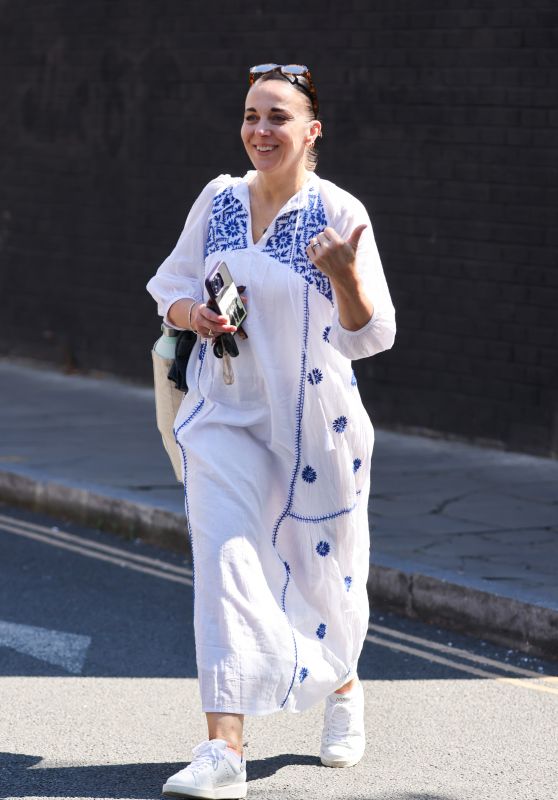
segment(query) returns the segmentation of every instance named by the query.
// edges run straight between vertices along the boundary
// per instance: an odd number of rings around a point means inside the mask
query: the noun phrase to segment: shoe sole
[[[362,754],[357,757],[351,760],[336,761],[321,757],[319,758],[323,766],[334,768],[345,768],[354,766],[361,761],[364,754]]]
[[[163,797],[192,798],[203,798],[206,800],[240,800],[247,796],[247,783],[230,786],[217,787],[213,789],[191,788],[187,789],[176,784],[165,783],[162,790]]]

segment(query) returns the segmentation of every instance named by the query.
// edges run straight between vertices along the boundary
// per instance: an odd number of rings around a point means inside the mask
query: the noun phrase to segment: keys
[[[234,372],[232,366],[231,356],[234,357],[238,356],[238,348],[233,336],[230,334],[223,334],[214,340],[213,351],[216,357],[222,360],[223,368],[223,380],[226,385],[231,385],[234,381]]]
[[[224,351],[222,359],[223,367],[223,380],[226,385],[230,385],[234,383],[234,372],[232,366],[231,358],[228,352]]]

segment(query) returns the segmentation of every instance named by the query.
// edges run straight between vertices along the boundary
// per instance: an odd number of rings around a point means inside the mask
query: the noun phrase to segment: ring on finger
[[[320,246],[321,243],[316,239],[315,239],[310,242],[310,245],[315,252],[316,247]]]

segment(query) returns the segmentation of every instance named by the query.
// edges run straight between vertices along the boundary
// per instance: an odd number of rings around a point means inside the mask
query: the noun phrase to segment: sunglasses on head
[[[293,84],[299,85],[308,96],[310,98],[315,116],[318,117],[319,108],[316,89],[312,79],[310,71],[307,66],[295,64],[283,65],[270,63],[253,66],[249,69],[249,83],[251,87],[262,75],[275,71],[278,71],[288,79]],[[305,79],[306,84],[302,82],[299,78]]]

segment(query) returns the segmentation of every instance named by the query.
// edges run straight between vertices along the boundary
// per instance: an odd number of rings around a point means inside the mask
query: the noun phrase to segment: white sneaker
[[[188,766],[170,777],[164,785],[162,790],[163,796],[206,798],[210,800],[236,800],[236,798],[245,798],[247,793],[246,774],[246,763],[243,755],[241,762],[228,747],[226,741],[221,739],[205,741],[193,748],[194,759]]]
[[[362,684],[358,680],[349,692],[341,694],[335,692],[327,696],[324,717],[324,724],[320,752],[321,764],[330,767],[351,767],[360,761],[365,750],[364,707],[364,695]]]

